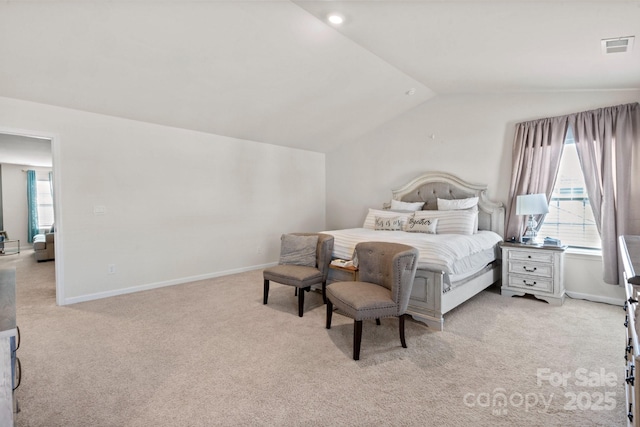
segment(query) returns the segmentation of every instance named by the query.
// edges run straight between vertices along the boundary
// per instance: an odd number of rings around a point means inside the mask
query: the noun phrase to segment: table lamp
[[[538,194],[517,195],[516,206],[516,215],[527,215],[529,216],[526,229],[522,239],[523,243],[530,244],[536,244],[537,230],[537,223],[534,218],[535,215],[545,214],[549,212],[546,194],[542,193]]]

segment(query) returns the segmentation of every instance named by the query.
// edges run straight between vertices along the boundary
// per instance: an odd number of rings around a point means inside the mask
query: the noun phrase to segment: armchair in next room
[[[55,260],[55,239],[54,226],[52,226],[50,232],[43,234],[39,234],[34,237],[33,245],[34,249],[35,258],[38,262],[50,260]]]

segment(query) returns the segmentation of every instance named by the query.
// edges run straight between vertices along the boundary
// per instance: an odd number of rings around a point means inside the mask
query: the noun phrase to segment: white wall
[[[27,243],[27,218],[26,173],[22,172],[20,165],[2,164],[2,195],[3,217],[3,227],[10,239],[19,239],[22,247],[26,247]]]
[[[28,243],[28,209],[26,189],[27,189],[27,174],[23,170],[34,169],[38,176],[45,176],[52,170],[49,168],[43,168],[24,165],[8,164],[2,163],[2,192],[3,222],[4,230],[12,240],[20,240],[21,249],[30,248],[33,246]]]
[[[280,234],[289,231],[312,231],[325,229],[325,159],[323,154],[138,122],[0,97],[0,131],[52,136],[57,209],[56,264],[59,285],[63,282],[64,294],[58,303],[68,303],[251,269],[277,261]],[[107,274],[108,264],[115,264],[116,274]],[[95,207],[104,207],[105,214],[94,214]]]
[[[404,114],[351,143],[327,154],[327,227],[331,229],[361,226],[368,207],[378,207],[391,199],[391,189],[397,188],[426,171],[443,171],[452,173],[470,182],[489,184],[488,197],[506,204],[509,190],[514,129],[516,123],[533,119],[561,115],[613,105],[640,101],[640,91],[624,91],[608,92],[539,93],[439,96]],[[621,288],[603,284],[601,280],[601,266],[598,258],[575,257],[567,259],[567,289],[572,292],[603,298],[624,299]],[[573,271],[595,271],[588,279],[572,277]]]

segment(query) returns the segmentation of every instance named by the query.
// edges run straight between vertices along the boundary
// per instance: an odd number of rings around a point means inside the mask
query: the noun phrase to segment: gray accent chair
[[[267,305],[269,289],[269,283],[271,281],[295,287],[298,298],[298,313],[299,317],[303,317],[304,305],[304,293],[310,291],[311,286],[321,284],[323,300],[326,305],[326,284],[334,243],[334,237],[330,235],[319,233],[290,233],[299,236],[318,236],[316,252],[316,266],[312,267],[296,265],[289,265],[281,264],[268,268],[263,271],[264,284],[263,293],[263,304]]]
[[[55,259],[55,233],[52,232],[44,234],[39,234],[34,237],[33,243],[34,253],[35,259],[39,262],[51,260]]]
[[[380,318],[389,317],[398,317],[400,338],[403,349],[407,347],[404,332],[404,315],[407,308],[417,267],[419,253],[417,249],[407,245],[383,242],[363,242],[356,245],[356,254],[359,265],[359,281],[353,282],[333,282],[327,288],[327,299],[326,328],[330,330],[334,305],[340,313],[354,319],[353,360],[359,360],[363,320],[374,319],[380,325]]]

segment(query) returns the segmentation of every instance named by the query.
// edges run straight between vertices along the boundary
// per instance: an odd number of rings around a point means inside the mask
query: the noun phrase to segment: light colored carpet
[[[361,361],[352,361],[352,321],[336,313],[331,331],[324,328],[325,310],[320,293],[308,293],[304,318],[297,317],[297,302],[292,288],[272,283],[269,305],[262,305],[262,273],[257,271],[63,307],[55,306],[54,263],[36,263],[27,251],[17,261],[18,319],[23,341],[18,353],[23,365],[23,382],[17,392],[22,412],[17,416],[17,426],[210,426],[214,425],[391,426],[549,426],[622,425],[626,421],[623,373],[624,313],[620,307],[568,299],[561,308],[526,298],[502,298],[496,289],[486,291],[446,315],[445,332],[437,332],[415,321],[406,321],[407,350],[400,348],[396,319],[383,319],[381,327],[370,321],[364,324]],[[590,384],[580,380],[583,372],[590,376]]]

